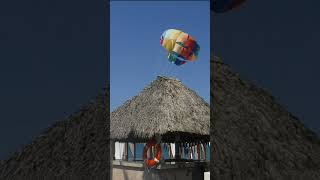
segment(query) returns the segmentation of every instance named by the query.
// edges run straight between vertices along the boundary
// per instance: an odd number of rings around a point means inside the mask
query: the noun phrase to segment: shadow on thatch
[[[29,144],[22,148],[22,150],[14,154],[0,165],[0,179],[106,179],[111,175],[109,170],[110,166],[109,138],[108,112],[106,110],[108,105],[106,103],[109,96],[104,94],[99,96],[79,111],[73,114],[63,121],[57,122],[44,133]],[[110,90],[107,89],[106,94]]]
[[[211,111],[211,130],[210,132],[212,145],[211,168],[211,178],[214,179],[306,179],[320,180],[320,142],[316,134],[305,127],[299,120],[277,103],[275,99],[264,90],[256,87],[252,84],[240,78],[238,74],[233,72],[223,61],[217,58],[212,58],[211,65],[211,104],[213,104]]]

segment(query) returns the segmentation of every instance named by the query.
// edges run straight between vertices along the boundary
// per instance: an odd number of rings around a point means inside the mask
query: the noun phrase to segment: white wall
[[[204,180],[210,180],[210,172],[204,172]]]

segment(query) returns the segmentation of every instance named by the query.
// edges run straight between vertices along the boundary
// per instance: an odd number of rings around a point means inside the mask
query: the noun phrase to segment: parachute
[[[222,13],[230,10],[233,9],[240,7],[246,0],[212,0],[211,7],[212,10],[217,13]]]
[[[180,30],[172,29],[167,29],[162,35],[160,39],[160,43],[168,52],[168,60],[178,66],[185,64],[188,61],[195,61],[197,58],[200,48],[200,47],[195,40],[195,39],[188,34]]]

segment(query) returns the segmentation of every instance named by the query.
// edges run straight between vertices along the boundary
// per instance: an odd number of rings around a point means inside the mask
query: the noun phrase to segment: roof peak
[[[160,75],[159,76],[158,74],[156,79],[161,79],[168,80],[172,80],[181,82],[179,79],[172,77]]]

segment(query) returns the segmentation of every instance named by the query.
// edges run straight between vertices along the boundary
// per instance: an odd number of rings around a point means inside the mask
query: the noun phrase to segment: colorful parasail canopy
[[[188,61],[195,61],[197,58],[200,48],[200,47],[195,40],[195,39],[188,34],[180,30],[172,29],[167,29],[162,35],[160,39],[160,43],[168,52],[168,60],[179,66],[180,65],[184,64]]]
[[[212,10],[217,13],[222,13],[230,10],[233,9],[240,7],[246,0],[212,0],[211,7]]]

